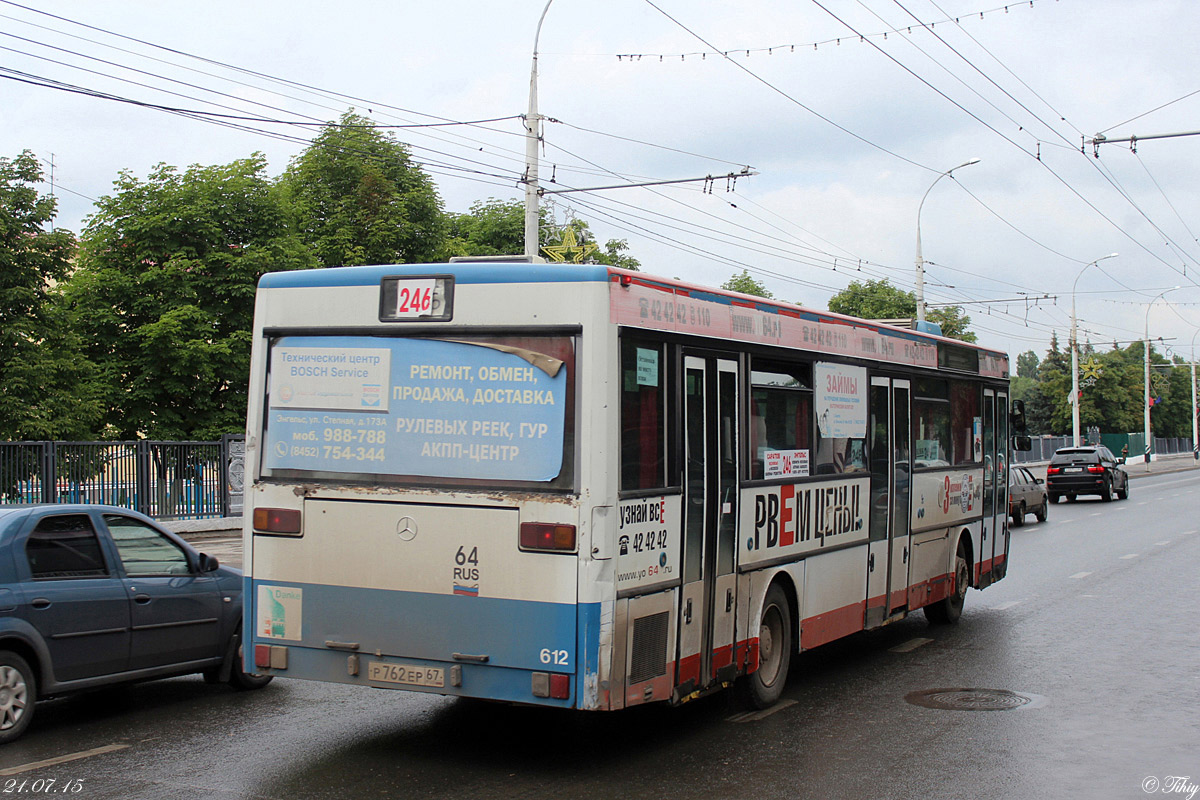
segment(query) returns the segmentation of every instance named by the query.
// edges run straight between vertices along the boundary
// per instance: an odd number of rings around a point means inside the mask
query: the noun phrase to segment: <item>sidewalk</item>
[[[161,520],[160,524],[191,542],[220,538],[242,537],[242,517],[226,517],[212,519],[190,520]]]

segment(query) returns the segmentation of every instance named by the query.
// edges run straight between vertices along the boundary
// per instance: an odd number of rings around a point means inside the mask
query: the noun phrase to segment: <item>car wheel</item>
[[[1026,513],[1027,513],[1024,501],[1022,501],[1017,509],[1013,511],[1011,515],[1013,527],[1019,527],[1023,526]]]
[[[786,684],[792,650],[792,625],[790,607],[783,590],[776,584],[769,587],[764,601],[759,630],[759,665],[757,670],[744,678],[741,684],[744,700],[754,708],[764,709],[776,704]]]
[[[1107,480],[1101,490],[1100,495],[1103,502],[1111,502],[1113,498],[1113,494],[1111,480]]]
[[[1124,481],[1121,489],[1117,491],[1117,496],[1120,500],[1124,500],[1128,499],[1129,495],[1129,490],[1128,477],[1126,477]]]
[[[9,651],[0,651],[0,744],[12,741],[21,736],[30,724],[34,713],[37,690],[36,677],[28,664],[21,656]]]
[[[1048,517],[1048,506],[1049,502],[1047,498],[1043,496],[1043,501],[1039,509],[1034,512],[1035,516],[1039,523],[1045,523]]]
[[[272,681],[273,676],[268,674],[248,673],[243,670],[243,648],[240,642],[240,629],[235,636],[239,638],[239,644],[228,682],[236,690],[253,690],[263,688]]]
[[[930,623],[937,624],[943,624],[956,623],[960,617],[965,604],[965,597],[969,583],[970,565],[967,559],[965,542],[960,541],[957,551],[955,564],[954,587],[951,595],[933,604],[924,607],[925,616]]]

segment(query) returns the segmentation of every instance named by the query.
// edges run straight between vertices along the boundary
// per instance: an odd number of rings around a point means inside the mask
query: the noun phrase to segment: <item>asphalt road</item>
[[[27,737],[0,750],[0,791],[23,784],[28,795],[36,780],[83,781],[77,796],[91,798],[340,798],[357,795],[404,798],[868,798],[1137,798],[1152,793],[1188,796],[1171,777],[1192,776],[1200,784],[1200,674],[1197,670],[1196,608],[1200,608],[1200,471],[1138,478],[1128,501],[1059,503],[1046,522],[1013,530],[1009,576],[998,585],[968,595],[965,614],[957,626],[931,627],[920,616],[803,654],[795,661],[783,702],[766,712],[747,715],[728,692],[673,709],[661,706],[608,714],[573,714],[452,700],[435,696],[277,680],[263,691],[244,694],[182,678],[44,704]],[[1025,704],[1012,710],[935,710],[905,701],[915,691],[972,688],[1016,693],[959,696],[970,700]]]

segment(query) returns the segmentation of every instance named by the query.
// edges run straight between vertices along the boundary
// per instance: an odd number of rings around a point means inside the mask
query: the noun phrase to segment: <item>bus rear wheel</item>
[[[791,611],[785,592],[776,584],[769,588],[764,599],[759,631],[759,664],[757,670],[744,678],[740,685],[744,700],[753,708],[764,709],[775,704],[781,696],[786,683],[793,646]]]
[[[965,544],[960,540],[956,554],[954,578],[954,585],[950,595],[940,601],[924,607],[925,616],[930,623],[937,624],[956,623],[961,616],[965,603],[965,597],[969,583],[970,567],[967,557]]]

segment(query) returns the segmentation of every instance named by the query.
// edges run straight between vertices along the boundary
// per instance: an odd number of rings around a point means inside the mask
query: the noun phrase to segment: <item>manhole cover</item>
[[[945,710],[980,711],[999,711],[1010,710],[1037,705],[1040,698],[1032,695],[1025,695],[1001,689],[961,688],[942,688],[913,692],[906,695],[905,700],[911,704],[934,709]]]

